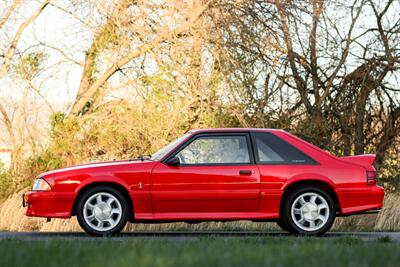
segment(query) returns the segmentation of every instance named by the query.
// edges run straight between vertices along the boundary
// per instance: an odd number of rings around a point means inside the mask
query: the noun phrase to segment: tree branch
[[[10,45],[8,50],[5,55],[5,58],[3,64],[0,68],[0,78],[5,75],[8,71],[10,67],[12,58],[15,54],[16,48],[22,34],[27,27],[38,17],[49,3],[49,0],[47,0],[43,2],[42,3],[32,16],[30,17],[21,24],[18,29]]]
[[[135,50],[129,53],[124,57],[116,61],[92,84],[90,86],[75,102],[72,106],[68,115],[72,117],[78,116],[87,103],[93,96],[107,81],[111,76],[125,65],[135,58],[150,50],[154,48],[161,43],[176,36],[185,31],[189,30],[192,25],[204,12],[208,7],[212,1],[209,1],[204,5],[185,23],[180,27],[170,32],[167,28],[159,37],[155,38],[152,42],[144,44]]]

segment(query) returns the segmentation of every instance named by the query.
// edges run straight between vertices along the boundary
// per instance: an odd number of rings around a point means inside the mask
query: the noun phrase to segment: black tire
[[[292,192],[291,191],[285,200],[281,214],[283,223],[287,227],[289,232],[299,235],[306,235],[310,236],[321,235],[323,234],[331,228],[334,222],[336,213],[335,210],[335,204],[331,196],[325,191],[319,188],[312,186],[305,186],[294,189]],[[297,225],[292,217],[291,210],[292,206],[297,198],[306,193],[313,193],[318,195],[326,201],[329,211],[329,215],[326,215],[327,219],[325,223],[321,223],[320,228],[313,230],[306,230],[301,228]]]
[[[287,232],[291,232],[291,231],[287,225],[285,224],[283,220],[279,219],[280,220],[276,221],[277,225],[283,230]]]
[[[82,194],[78,200],[76,208],[76,213],[79,224],[84,231],[89,234],[93,236],[110,236],[118,234],[122,230],[126,224],[128,220],[130,212],[130,206],[125,196],[118,190],[110,186],[97,186],[92,188],[91,188],[86,191]],[[115,197],[119,202],[121,206],[121,210],[122,210],[120,219],[118,223],[111,229],[104,231],[100,231],[95,229],[89,225],[86,221],[84,217],[84,206],[87,200],[92,196],[99,193],[103,193],[103,192],[111,195]]]

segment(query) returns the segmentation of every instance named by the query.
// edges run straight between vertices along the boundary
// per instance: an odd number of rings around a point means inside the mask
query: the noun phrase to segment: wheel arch
[[[283,193],[281,197],[279,211],[280,217],[285,201],[291,192],[296,189],[303,186],[313,186],[317,188],[319,188],[327,192],[332,198],[335,204],[335,212],[340,214],[341,210],[339,199],[332,183],[331,182],[324,179],[320,179],[312,178],[311,179],[307,179],[295,180],[285,185],[283,189]]]
[[[76,214],[76,209],[79,198],[81,197],[83,193],[92,188],[99,186],[108,186],[118,190],[120,192],[121,192],[128,202],[130,208],[129,209],[129,219],[133,218],[134,214],[134,204],[131,196],[130,196],[128,188],[124,185],[120,183],[113,181],[109,181],[104,180],[100,181],[97,181],[89,182],[79,188],[75,197],[74,200],[71,210],[71,216],[75,216]]]

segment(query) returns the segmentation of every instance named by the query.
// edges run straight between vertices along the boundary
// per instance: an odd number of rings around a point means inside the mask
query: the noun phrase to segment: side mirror
[[[177,157],[175,156],[171,158],[166,161],[167,164],[169,165],[176,166],[180,164],[180,159]]]

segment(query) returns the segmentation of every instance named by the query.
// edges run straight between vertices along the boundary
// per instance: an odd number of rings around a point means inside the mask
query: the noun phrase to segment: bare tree
[[[33,23],[48,5],[49,1],[47,0],[40,3],[36,10],[27,18],[22,21],[17,28],[14,34],[10,40],[2,40],[7,43],[5,50],[6,51],[2,51],[2,60],[0,63],[0,79],[4,77],[10,70],[12,66],[14,58],[17,52],[17,47],[22,35],[28,26]],[[16,136],[14,127],[11,119],[5,106],[0,101],[0,112],[2,116],[2,120],[8,133],[10,142],[14,147],[12,154],[11,165],[11,169],[15,170],[17,167],[18,155],[21,154],[17,152],[20,150],[15,148],[20,146],[16,144],[20,143],[19,142]],[[13,15],[16,11],[22,4],[23,1],[15,0],[7,7],[2,15],[1,13],[0,22],[0,30],[4,30],[3,27],[11,20]]]
[[[239,4],[233,1],[228,3],[236,16],[234,29],[224,28],[229,36],[224,44],[229,48],[229,56],[236,65],[251,59],[258,64],[256,68],[260,72],[244,72],[240,69],[235,77],[245,77],[255,88],[252,103],[253,107],[247,112],[251,118],[255,116],[275,125],[293,130],[298,132],[318,145],[346,155],[376,152],[378,156],[377,163],[381,165],[389,148],[394,147],[394,142],[399,135],[400,113],[400,101],[398,93],[400,20],[398,2],[390,0],[384,1],[360,0],[332,2],[314,0],[310,1],[248,1]],[[254,37],[247,41],[239,35]],[[243,80],[235,78],[234,82],[243,84]],[[275,106],[282,107],[277,114]],[[279,100],[284,95],[285,102]]]
[[[168,1],[161,3],[150,1],[145,1],[138,3],[124,0],[119,2],[114,6],[105,10],[101,10],[105,16],[105,22],[94,31],[93,41],[86,53],[83,72],[76,100],[73,104],[68,115],[73,117],[85,114],[88,110],[101,100],[98,96],[105,96],[101,92],[106,84],[112,76],[119,72],[123,75],[127,74],[123,70],[127,65],[136,59],[143,58],[147,55],[155,55],[157,48],[167,44],[173,44],[185,37],[199,19],[209,7],[212,1],[209,1],[203,4],[199,1],[177,3],[174,1]],[[102,57],[105,51],[112,54],[112,60],[100,66]],[[101,73],[94,73],[95,68],[97,70],[101,69]]]

